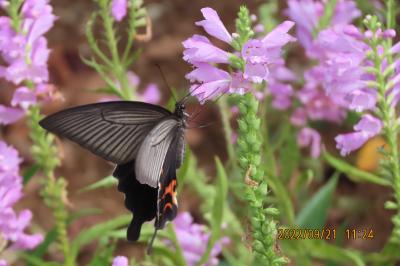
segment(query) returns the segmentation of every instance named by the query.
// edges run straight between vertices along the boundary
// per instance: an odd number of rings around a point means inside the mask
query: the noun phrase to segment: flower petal
[[[201,11],[205,19],[206,20],[199,21],[195,23],[196,25],[201,26],[203,27],[206,32],[212,36],[217,38],[229,44],[230,43],[232,42],[232,37],[229,33],[220,19],[216,11],[209,7],[205,7],[207,8],[202,8]]]

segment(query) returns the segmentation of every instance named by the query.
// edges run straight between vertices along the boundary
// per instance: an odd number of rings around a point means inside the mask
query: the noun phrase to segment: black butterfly
[[[67,138],[77,143],[100,157],[117,164],[113,174],[119,181],[118,190],[125,194],[125,207],[132,212],[134,216],[127,230],[127,238],[131,241],[138,240],[142,224],[155,218],[155,232],[165,226],[166,222],[174,219],[177,213],[176,186],[177,188],[176,170],[182,164],[184,153],[184,133],[186,126],[186,120],[188,116],[185,112],[183,101],[177,102],[173,113],[159,106],[141,102],[125,101],[116,101],[90,104],[67,109],[51,115],[40,121],[40,125],[47,130],[56,134]]]

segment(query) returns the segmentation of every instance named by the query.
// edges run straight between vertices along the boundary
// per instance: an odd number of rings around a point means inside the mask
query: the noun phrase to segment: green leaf
[[[318,30],[322,30],[329,26],[332,17],[335,9],[337,0],[329,0],[325,5],[323,14],[319,20],[319,25]]]
[[[292,240],[284,240],[280,241],[282,247],[286,254],[292,257],[303,257],[304,260],[308,257],[316,258],[325,262],[328,261],[342,265],[348,265],[365,266],[363,259],[364,257],[362,253],[358,251],[352,249],[346,248],[342,248],[329,243],[323,240],[302,239],[294,241]],[[298,265],[311,265],[311,263],[305,264],[306,263]]]
[[[22,252],[20,253],[19,254],[21,258],[22,258],[31,265],[36,266],[58,266],[62,265],[60,263],[52,262],[47,262],[43,260],[28,252]]]
[[[285,180],[289,180],[296,169],[299,163],[300,158],[300,154],[299,149],[297,143],[296,137],[293,131],[291,131],[287,136],[287,137],[283,145],[279,151],[280,153],[280,161],[282,166],[281,171],[281,175]]]
[[[78,193],[81,193],[91,191],[100,188],[105,188],[112,187],[116,186],[118,182],[116,178],[112,176],[107,176],[98,181],[79,190]]]
[[[29,181],[35,174],[40,168],[41,167],[37,164],[34,164],[25,171],[24,170],[23,177],[23,184],[26,185]]]
[[[384,186],[390,186],[391,184],[389,181],[381,178],[380,177],[368,172],[366,172],[355,167],[340,159],[336,158],[325,151],[324,153],[323,151],[323,157],[326,161],[329,164],[337,170],[346,174],[352,181],[357,182],[368,182]]]
[[[278,21],[277,20],[274,16],[278,11],[278,1],[271,1],[261,5],[259,9],[260,21],[263,26],[264,26],[265,30],[265,32],[269,32],[273,30],[274,27],[278,25]]]
[[[207,249],[197,264],[198,265],[202,265],[208,261],[212,248],[217,240],[219,239],[221,232],[222,220],[223,222],[224,207],[228,191],[228,181],[226,173],[224,168],[220,160],[216,156],[215,160],[217,169],[217,180],[216,193],[214,198],[214,202],[212,210],[211,225],[211,235],[207,245]]]
[[[109,233],[123,226],[127,226],[130,222],[133,216],[129,215],[124,215],[108,221],[101,223],[95,225],[87,229],[81,231],[79,235],[72,241],[71,246],[71,255],[74,261],[78,253],[82,246],[88,244],[102,236],[104,236]]]
[[[324,227],[326,221],[327,215],[328,210],[331,204],[331,202],[336,186],[338,179],[339,174],[337,171],[330,179],[306,204],[303,208],[298,215],[296,219],[296,223],[300,228],[315,229],[320,229]]]

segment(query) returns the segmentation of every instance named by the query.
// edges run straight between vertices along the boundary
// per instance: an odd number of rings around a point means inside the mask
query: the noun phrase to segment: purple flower
[[[196,68],[185,76],[186,78],[190,80],[193,84],[190,89],[192,95],[195,96],[203,103],[205,100],[213,98],[219,95],[219,94],[228,92],[230,85],[231,81],[231,77],[229,73],[213,66],[209,64],[203,63],[199,63]]]
[[[305,127],[306,128],[302,128],[298,134],[297,139],[297,141],[300,147],[305,147],[310,146],[311,155],[314,159],[315,158],[319,157],[320,154],[321,140],[320,134],[315,130],[311,128]]]
[[[19,165],[21,161],[16,150],[0,140],[0,233],[6,241],[10,242],[10,248],[19,250],[32,249],[38,245],[43,240],[42,236],[38,234],[30,235],[26,234],[24,231],[29,224],[33,214],[28,210],[22,210],[18,216],[14,211],[13,206],[22,196],[22,178],[19,174]]]
[[[260,83],[263,81],[269,81],[269,76],[270,72],[273,67],[281,64],[281,51],[283,46],[290,42],[295,40],[292,36],[287,33],[294,25],[294,23],[290,21],[285,21],[269,33],[261,40],[255,39],[251,39],[243,45],[241,53],[243,58],[246,62],[244,73],[244,77],[255,83]]]
[[[251,85],[244,79],[242,73],[235,73],[232,75],[225,71],[217,68],[209,64],[203,63],[198,63],[196,68],[185,76],[188,79],[193,83],[190,89],[192,95],[197,97],[201,103],[216,97],[221,94],[226,93],[235,93],[242,94],[250,89]]]
[[[111,7],[111,13],[115,20],[119,22],[120,21],[126,16],[128,7],[128,3],[127,0],[112,0]]]
[[[188,265],[193,266],[198,262],[206,250],[208,241],[210,237],[210,233],[208,233],[206,227],[202,225],[193,223],[193,219],[189,212],[184,212],[179,214],[173,222],[175,230],[176,235],[179,243],[183,251],[183,254]],[[223,245],[229,244],[229,239],[226,237],[217,241],[211,251],[210,259],[204,266],[214,266],[218,265],[218,260],[217,256],[221,253]]]
[[[201,62],[210,63],[229,63],[229,59],[230,55],[229,53],[215,46],[211,43],[207,37],[200,35],[195,35],[190,38],[186,40],[182,43],[185,49],[184,51],[184,55],[183,59],[188,62],[194,64]]]
[[[117,256],[113,259],[112,266],[127,266],[129,265],[128,260],[125,256]]]
[[[220,19],[216,11],[211,8],[207,7],[206,8],[202,8],[201,11],[205,19],[206,20],[199,21],[195,23],[198,26],[202,26],[206,32],[210,35],[219,39],[227,43],[231,43],[232,41],[232,37],[229,33]]]
[[[3,105],[0,105],[0,124],[6,125],[14,123],[23,117],[25,114],[24,110],[17,108],[7,107]]]
[[[230,53],[223,50],[213,45],[206,36],[195,35],[183,42],[184,50],[183,55],[183,59],[193,65],[195,69],[185,76],[192,82],[191,89],[192,95],[196,96],[199,100],[202,103],[224,93],[233,93],[242,94],[248,91],[252,91],[254,87],[252,83],[261,83],[264,81],[274,83],[275,88],[279,86],[287,90],[288,86],[278,83],[281,75],[289,79],[292,73],[283,67],[284,63],[281,55],[283,46],[294,39],[288,32],[293,27],[294,23],[289,21],[285,21],[261,39],[250,39],[243,46],[240,52]],[[196,23],[196,25],[202,26],[208,34],[228,43],[232,43],[232,36],[226,29],[215,10],[209,8],[205,8],[201,10],[206,19]],[[218,68],[215,64],[228,64],[233,57],[243,60],[244,66],[243,72],[239,70],[229,73],[226,71]],[[290,103],[289,94],[284,97],[276,97],[276,105],[289,107]],[[264,93],[257,91],[253,91],[261,100],[264,96]],[[277,96],[279,93],[278,88],[275,91]]]
[[[380,133],[382,126],[382,122],[378,119],[369,114],[365,114],[361,119],[354,127],[355,132],[351,133],[344,134],[338,135],[335,139],[337,144],[336,146],[340,151],[341,155],[344,156],[357,149],[361,147],[366,141]]]
[[[2,36],[0,39],[0,52],[8,66],[1,68],[0,75],[9,81],[18,84],[25,80],[29,80],[37,84],[48,81],[47,61],[49,53],[47,46],[47,41],[43,36],[53,25],[56,18],[52,13],[52,8],[46,0],[26,0],[22,6],[21,10],[22,20],[20,32],[15,32],[11,27],[11,23],[9,17],[0,17],[0,32]]]
[[[19,106],[24,109],[26,109],[31,105],[35,104],[36,102],[36,95],[34,91],[24,86],[22,87],[20,87],[15,90],[13,97],[11,101],[11,105],[14,106]]]

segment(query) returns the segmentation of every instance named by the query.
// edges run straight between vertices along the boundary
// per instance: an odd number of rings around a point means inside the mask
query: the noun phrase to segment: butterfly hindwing
[[[47,130],[69,139],[77,143],[97,155],[116,164],[124,164],[133,160],[136,158],[140,145],[155,125],[165,118],[172,115],[169,111],[159,106],[154,105],[141,102],[120,101],[90,104],[67,109],[48,116],[40,122],[40,125]]]
[[[160,176],[159,183],[157,205],[157,213],[155,225],[156,229],[162,229],[165,225],[167,221],[172,221],[176,217],[178,205],[176,195],[177,197],[177,180],[176,171],[180,165],[179,160],[182,160],[181,156],[183,156],[184,150],[183,140],[184,133],[183,129],[179,126],[174,133],[174,138],[169,148],[164,161],[162,171]]]
[[[145,184],[141,184],[137,181],[134,169],[135,169],[135,162],[133,161],[122,165],[118,165],[113,172],[113,176],[119,180],[118,187],[118,191],[125,193],[125,207],[132,212],[134,216],[128,228],[127,235],[127,239],[130,241],[137,241],[139,237],[142,224],[147,221],[150,221],[156,217],[157,205],[157,189],[149,186]]]

